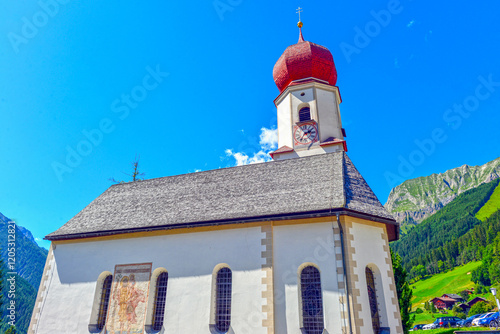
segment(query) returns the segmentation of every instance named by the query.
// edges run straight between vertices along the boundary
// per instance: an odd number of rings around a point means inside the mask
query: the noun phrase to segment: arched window
[[[311,120],[310,112],[310,108],[308,107],[304,107],[299,110],[299,122],[307,121]]]
[[[163,272],[157,277],[155,297],[154,301],[153,320],[153,330],[158,331],[162,328],[164,320],[165,307],[166,303],[166,297],[168,276],[168,272]]]
[[[307,266],[301,271],[300,278],[301,297],[302,305],[302,318],[303,328],[306,334],[322,334],[324,329],[321,282],[319,270],[313,266]]]
[[[108,275],[104,280],[102,288],[101,296],[99,306],[97,321],[97,326],[98,330],[102,330],[105,326],[108,308],[111,290],[112,280],[112,275]]]
[[[231,270],[227,267],[223,267],[217,272],[216,283],[216,301],[215,305],[216,309],[215,316],[215,326],[217,331],[222,333],[226,333],[230,328],[231,316],[231,305],[232,283],[232,274]]]
[[[368,293],[372,323],[374,334],[379,334],[380,330],[380,320],[379,316],[377,299],[375,287],[374,276],[373,271],[367,266],[365,271],[366,277]]]

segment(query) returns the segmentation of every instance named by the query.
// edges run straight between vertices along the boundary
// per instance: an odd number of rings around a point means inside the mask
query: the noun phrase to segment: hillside
[[[500,158],[498,158],[481,166],[470,166],[466,165],[446,171],[446,172],[409,180],[394,188],[391,192],[385,205],[386,209],[393,214],[397,221],[402,224],[402,229],[404,233],[407,229],[407,224],[412,225],[417,224],[438,211],[453,200],[459,195],[470,189],[475,188],[482,184],[490,182],[500,177]]]
[[[23,227],[16,226],[16,272],[25,279],[37,290],[41,279],[48,251],[43,248],[38,246],[30,231]],[[8,225],[11,220],[0,213],[0,240],[8,240]],[[7,249],[4,245],[0,245],[1,253],[1,259],[7,264]]]
[[[483,263],[479,262],[472,262],[459,267],[445,273],[441,273],[424,280],[421,280],[410,286],[413,288],[412,309],[419,307],[423,308],[423,303],[433,298],[441,296],[447,293],[452,293],[459,294],[459,292],[474,287],[474,284],[471,280],[471,272],[479,267]]]
[[[16,306],[16,325],[18,333],[26,334],[31,318],[32,311],[34,306],[48,251],[38,246],[30,231],[23,227],[17,225],[15,231],[16,241],[16,252],[15,257],[16,261],[14,270],[17,272],[16,283],[16,294],[15,298]],[[8,227],[14,223],[0,212],[0,238],[5,241],[0,247],[1,260],[0,269],[5,273],[9,272],[4,264],[8,264],[7,255]],[[1,300],[3,307],[3,312],[4,318],[8,311],[5,306],[10,302],[6,293],[3,293]],[[7,281],[3,278],[3,291],[7,291]],[[8,327],[5,325],[0,327],[0,332],[4,332]]]
[[[413,315],[415,315],[415,324],[427,324],[435,321],[436,318],[442,316],[455,316],[454,312],[448,309],[447,314],[439,313],[431,313],[425,309],[425,302],[433,298],[452,293],[460,295],[461,291],[474,289],[477,286],[471,281],[472,273],[485,263],[480,262],[472,262],[443,273],[437,274],[417,282],[411,285],[413,293],[412,304]],[[487,289],[487,292],[473,294],[469,296],[469,301],[475,297],[480,297],[490,301],[493,306],[495,303],[493,297]],[[418,313],[414,311],[419,308],[425,312]]]
[[[498,211],[483,222],[475,217],[476,213],[489,201],[500,182],[500,178],[465,192],[460,195],[439,211],[425,220],[410,231],[399,240],[391,243],[391,248],[401,256],[403,265],[412,277],[421,275],[420,270],[432,275],[468,262],[481,259],[483,250],[489,245],[495,241],[500,230],[500,215]]]
[[[491,196],[487,203],[476,213],[475,217],[480,220],[484,222],[487,219],[493,214],[497,211],[500,210],[500,185],[498,186],[497,186],[494,192]]]
[[[16,306],[16,319],[15,323],[18,334],[26,334],[30,323],[33,309],[35,304],[38,288],[33,288],[29,282],[21,277],[17,276],[16,279],[16,294],[15,298]],[[10,300],[5,292],[1,298],[3,313],[4,320],[8,312],[6,308]],[[0,325],[0,332],[3,333],[10,327],[7,323]],[[4,279],[3,282],[3,291],[8,291],[8,281]]]

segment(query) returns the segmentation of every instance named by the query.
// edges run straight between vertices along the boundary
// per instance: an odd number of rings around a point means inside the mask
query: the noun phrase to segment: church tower
[[[59,229],[46,236],[52,243],[48,255],[28,334],[78,333],[113,334],[133,333],[140,334],[176,333],[223,334],[403,334],[389,243],[399,238],[399,224],[383,206],[348,156],[339,108],[341,100],[336,82],[337,74],[331,53],[324,47],[304,40],[301,30],[298,43],[287,48],[274,67],[274,79],[281,94],[277,98],[279,149],[272,153],[273,161],[113,185]]]
[[[274,80],[281,94],[275,100],[278,116],[278,150],[271,153],[272,159],[277,160],[343,151],[347,151],[345,139],[345,131],[342,127],[339,105],[341,101],[339,90],[336,85],[337,74],[332,54],[326,47],[304,40],[301,29],[303,24],[299,21],[298,26],[300,30],[298,43],[288,47],[275,64],[273,71]]]

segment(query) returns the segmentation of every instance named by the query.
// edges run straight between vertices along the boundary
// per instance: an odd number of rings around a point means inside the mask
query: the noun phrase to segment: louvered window
[[[299,112],[299,121],[301,122],[305,121],[309,121],[311,119],[310,112],[310,108],[308,107],[303,107],[305,108],[301,108]]]
[[[153,320],[153,330],[158,331],[162,328],[164,320],[165,307],[166,303],[166,297],[168,276],[168,272],[162,272],[157,278],[155,297],[154,303]]]
[[[370,268],[366,267],[365,274],[366,272],[366,278],[368,291],[369,303],[372,321],[372,325],[374,334],[380,334],[380,324],[377,299],[373,272]]]
[[[216,283],[216,312],[215,323],[217,331],[223,333],[227,333],[230,327],[231,317],[231,305],[232,283],[232,273],[230,269],[226,267],[219,269],[217,274]]]
[[[301,273],[301,288],[302,306],[303,328],[307,334],[322,334],[324,329],[321,282],[319,270],[313,266],[306,266]]]
[[[108,275],[104,280],[103,285],[99,307],[98,318],[97,323],[97,327],[100,331],[101,330],[105,327],[107,313],[109,302],[111,290],[112,280],[112,275]]]

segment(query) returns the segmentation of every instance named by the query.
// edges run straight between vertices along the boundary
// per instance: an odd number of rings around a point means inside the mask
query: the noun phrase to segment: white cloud
[[[265,162],[272,160],[269,153],[277,148],[278,142],[277,133],[277,129],[270,129],[263,127],[261,130],[259,143],[260,147],[258,152],[251,154],[244,152],[235,152],[231,149],[226,149],[225,152],[226,156],[234,158],[237,166],[245,165],[249,164]]]
[[[245,153],[239,152],[234,152],[230,149],[226,149],[225,154],[229,157],[233,157],[236,161],[236,166],[265,162],[272,160],[268,153],[270,153],[262,150],[250,156]]]
[[[262,129],[261,127],[260,141],[259,143],[264,150],[272,150],[277,148],[278,142],[278,136],[277,129],[268,129],[264,127]]]
[[[412,27],[414,25],[415,21],[416,20],[411,20],[407,25],[408,28]]]

